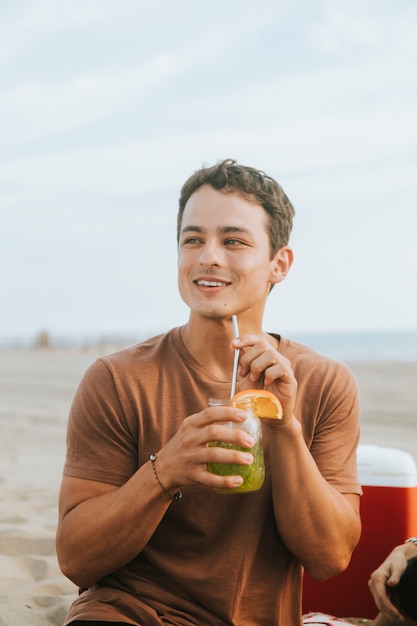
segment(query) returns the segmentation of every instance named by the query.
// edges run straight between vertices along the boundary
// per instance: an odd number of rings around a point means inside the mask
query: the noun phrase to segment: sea
[[[417,330],[405,331],[304,333],[282,333],[287,337],[311,347],[319,352],[337,360],[353,361],[417,361]],[[155,331],[144,335],[117,333],[119,334],[99,335],[55,336],[44,332],[35,337],[17,338],[0,338],[0,349],[31,348],[51,349],[56,348],[98,348],[104,351],[111,349],[132,345],[159,333]]]
[[[384,332],[361,332],[292,334],[290,338],[309,346],[321,353],[335,359],[347,361],[417,361],[417,331],[389,331]]]

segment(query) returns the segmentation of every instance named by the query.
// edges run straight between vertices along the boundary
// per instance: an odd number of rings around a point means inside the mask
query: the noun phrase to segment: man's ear
[[[284,246],[278,250],[273,259],[271,263],[271,284],[276,284],[281,282],[285,278],[289,271],[293,262],[294,255],[292,249],[286,246]]]

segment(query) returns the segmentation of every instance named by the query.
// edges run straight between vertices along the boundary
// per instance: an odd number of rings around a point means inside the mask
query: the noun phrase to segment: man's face
[[[262,206],[249,201],[234,193],[223,193],[214,189],[208,185],[204,185],[192,194],[185,207],[181,224],[178,254],[178,281],[181,297],[193,312],[209,318],[223,318],[249,311],[262,315],[265,301],[270,289],[271,282],[275,282],[276,262],[270,259],[270,246],[266,228],[267,216]]]

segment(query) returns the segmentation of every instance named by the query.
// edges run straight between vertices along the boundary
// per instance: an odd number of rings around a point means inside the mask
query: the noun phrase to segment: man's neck
[[[188,323],[181,328],[181,333],[182,339],[187,349],[194,358],[207,370],[214,376],[221,380],[227,381],[231,379],[233,366],[233,351],[229,345],[234,335],[233,330],[233,325],[231,319],[217,320],[205,319],[191,315]],[[247,332],[254,333],[261,333],[262,330],[254,327],[246,329],[244,324],[239,329],[239,335]]]
[[[233,337],[233,328],[230,320],[230,324],[220,322],[215,324],[209,319],[206,324],[197,324],[190,321],[181,328],[181,336],[186,348],[195,359],[207,370],[215,377],[221,380],[228,381],[232,374],[233,358],[233,353],[230,348],[230,342]]]

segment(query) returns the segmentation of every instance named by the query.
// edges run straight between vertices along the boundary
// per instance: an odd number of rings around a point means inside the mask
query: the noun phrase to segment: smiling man
[[[294,257],[288,245],[295,210],[278,183],[261,171],[227,160],[195,172],[182,187],[178,216],[178,283],[181,296],[191,311],[185,325],[96,361],[85,374],[74,399],[68,426],[68,448],[61,490],[57,550],[62,570],[80,589],[80,595],[71,606],[65,624],[113,624],[199,626],[300,626],[302,568],[321,581],[346,569],[360,533],[359,494],[355,454],[359,436],[359,410],[356,384],[348,368],[280,335],[263,330],[263,315],[269,291],[286,277]],[[261,490],[247,494],[218,494],[215,489],[227,490],[242,484],[241,476],[219,476],[208,471],[208,463],[251,465],[253,456],[245,451],[255,443],[243,429],[227,427],[229,422],[241,423],[245,416],[236,408],[206,406],[210,397],[229,397],[234,349],[240,352],[238,387],[264,389],[275,395],[283,406],[282,420],[262,419],[267,474]],[[239,317],[240,337],[233,340],[232,315]],[[232,446],[209,446],[215,440]]]
[[[179,235],[178,279],[181,296],[191,309],[191,316],[211,317],[210,306],[214,307],[213,317],[237,315],[249,318],[255,331],[261,329],[264,306],[271,285],[283,279],[288,271],[292,261],[292,251],[285,245],[271,255],[267,226],[267,216],[264,209],[253,201],[234,194],[216,190],[206,183],[193,193],[184,207]]]

